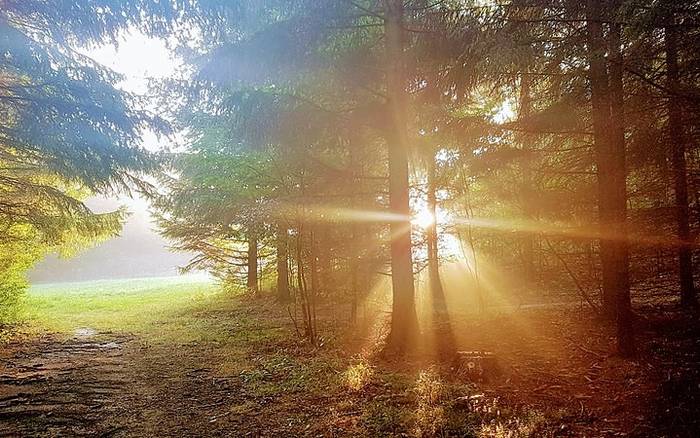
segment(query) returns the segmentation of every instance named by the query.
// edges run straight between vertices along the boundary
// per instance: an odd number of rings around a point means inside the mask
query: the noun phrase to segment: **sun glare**
[[[420,208],[413,217],[411,221],[412,224],[421,228],[426,229],[434,223],[434,217],[432,213],[426,208]]]

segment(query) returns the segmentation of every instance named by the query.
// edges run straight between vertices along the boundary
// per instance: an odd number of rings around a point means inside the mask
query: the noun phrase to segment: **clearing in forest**
[[[694,421],[693,405],[673,402],[697,395],[697,389],[684,387],[685,393],[664,393],[664,388],[683,387],[676,375],[698,358],[671,356],[667,345],[681,345],[694,334],[648,323],[645,339],[652,348],[644,362],[624,361],[609,355],[610,341],[604,335],[606,328],[589,319],[560,314],[581,310],[536,308],[491,314],[458,323],[456,331],[461,347],[495,352],[498,367],[483,376],[418,358],[400,363],[361,354],[362,341],[327,337],[322,347],[312,348],[298,339],[283,307],[269,300],[221,292],[217,286],[206,281],[157,279],[66,284],[34,287],[28,297],[31,321],[26,334],[12,341],[0,355],[0,436],[402,436],[510,436],[598,436],[679,434],[681,422]],[[339,323],[323,313],[324,333],[334,333],[333,327]]]

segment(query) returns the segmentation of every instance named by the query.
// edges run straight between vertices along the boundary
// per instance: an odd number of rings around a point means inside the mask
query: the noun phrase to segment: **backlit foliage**
[[[125,217],[124,210],[95,214],[82,202],[92,194],[109,194],[132,191],[149,192],[151,187],[142,176],[159,168],[156,159],[139,147],[140,138],[146,126],[162,133],[168,128],[162,120],[140,109],[135,98],[115,88],[117,75],[77,52],[78,47],[115,39],[122,28],[139,21],[149,33],[163,32],[172,6],[147,2],[128,2],[96,1],[80,2],[14,1],[0,3],[0,236],[1,309],[25,287],[24,272],[47,252],[56,251],[65,256],[117,234]],[[152,20],[142,19],[149,11],[166,14]]]

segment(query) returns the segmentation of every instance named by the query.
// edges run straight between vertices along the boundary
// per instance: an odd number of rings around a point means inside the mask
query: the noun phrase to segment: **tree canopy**
[[[144,150],[139,143],[146,128],[165,135],[170,129],[165,121],[143,109],[138,97],[114,87],[119,76],[81,53],[81,47],[116,40],[119,32],[136,23],[155,34],[164,32],[177,7],[168,3],[94,1],[79,3],[63,2],[59,5],[44,1],[2,1],[0,12],[0,227],[3,237],[0,244],[2,297],[9,299],[24,287],[23,273],[45,253],[55,250],[67,256],[84,246],[117,235],[126,212],[122,210],[105,213],[93,213],[83,202],[90,195],[154,191],[144,177],[157,171],[160,165],[156,156]]]

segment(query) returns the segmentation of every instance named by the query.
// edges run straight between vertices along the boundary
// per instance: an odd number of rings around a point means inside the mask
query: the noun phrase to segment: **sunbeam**
[[[671,248],[682,246],[690,246],[694,248],[700,248],[700,244],[695,241],[686,242],[666,236],[636,234],[631,228],[626,236],[617,233],[601,230],[599,226],[593,225],[578,225],[563,223],[550,223],[539,221],[516,219],[470,218],[452,217],[451,219],[455,225],[483,229],[493,230],[505,233],[517,232],[573,239],[624,241],[642,246]]]

